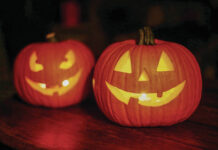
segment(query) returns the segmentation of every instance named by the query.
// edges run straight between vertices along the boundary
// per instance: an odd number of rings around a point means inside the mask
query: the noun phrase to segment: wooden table
[[[200,105],[194,114],[187,121],[168,127],[161,127],[149,128],[151,127],[138,128],[122,127],[108,120],[99,110],[93,99],[89,99],[79,105],[58,109],[51,109],[32,106],[23,102],[14,94],[0,99],[0,141],[3,147],[9,147],[23,150],[26,149],[56,149],[101,150],[138,150],[153,149],[180,150],[178,149],[187,150],[192,149],[196,150],[201,149],[218,149],[218,103],[217,82],[205,83],[204,86],[205,87]],[[1,92],[4,92],[2,88]]]

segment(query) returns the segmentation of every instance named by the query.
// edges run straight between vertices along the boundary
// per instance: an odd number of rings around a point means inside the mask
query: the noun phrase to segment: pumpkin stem
[[[55,33],[53,32],[49,33],[46,35],[46,37],[47,41],[50,42],[57,42],[57,40],[55,36]]]
[[[140,37],[139,44],[137,45],[155,45],[154,39],[154,35],[150,27],[144,27],[143,29],[139,29]]]
[[[144,45],[144,30],[143,29],[139,29],[140,37],[138,45]]]

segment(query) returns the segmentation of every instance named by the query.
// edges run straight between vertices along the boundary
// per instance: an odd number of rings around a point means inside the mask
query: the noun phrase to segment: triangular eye
[[[173,71],[174,69],[173,63],[172,62],[166,53],[163,51],[160,58],[157,69],[158,72],[169,71]]]
[[[37,62],[37,58],[38,60],[37,55],[35,51],[31,54],[29,62],[30,69],[34,72],[37,72],[43,70],[43,65],[38,63]]]
[[[132,73],[131,61],[130,56],[130,52],[128,51],[126,52],[121,56],[116,65],[114,70],[119,72],[128,73]]]
[[[65,57],[66,61],[63,61],[60,65],[59,67],[62,69],[68,69],[73,66],[73,65],[75,62],[75,56],[72,50],[70,50],[66,53]]]

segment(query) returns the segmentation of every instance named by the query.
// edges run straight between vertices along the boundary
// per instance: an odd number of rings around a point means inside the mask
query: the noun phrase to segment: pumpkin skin
[[[111,120],[121,125],[126,126],[142,127],[145,126],[168,126],[185,120],[194,112],[200,102],[202,86],[202,80],[199,66],[195,58],[188,49],[183,46],[176,43],[155,39],[155,45],[136,45],[135,40],[129,40],[112,44],[104,51],[98,60],[95,67],[93,81],[93,88],[96,100],[98,105],[104,114]]]
[[[20,52],[15,61],[14,68],[14,83],[17,91],[21,98],[25,101],[31,104],[35,105],[39,105],[49,107],[62,107],[67,106],[78,103],[86,96],[89,91],[88,87],[89,81],[88,83],[89,76],[91,71],[94,66],[94,57],[89,49],[85,45],[80,42],[72,40],[66,40],[68,41],[56,42],[51,42],[37,43],[31,44],[26,47]]]

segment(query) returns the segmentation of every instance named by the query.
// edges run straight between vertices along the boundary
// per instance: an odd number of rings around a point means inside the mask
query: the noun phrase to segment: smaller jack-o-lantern
[[[50,107],[62,107],[77,103],[81,101],[88,92],[89,76],[91,71],[94,66],[94,57],[89,49],[85,45],[80,42],[73,40],[66,40],[68,41],[56,42],[51,42],[39,43],[31,44],[26,47],[20,52],[15,61],[14,68],[14,83],[19,95],[23,98],[22,99],[34,105],[40,105]],[[54,39],[54,34],[48,34],[51,36],[50,39]]]
[[[181,45],[171,42],[154,39],[150,28],[145,28],[140,31],[140,40],[138,46],[134,40],[126,40],[128,41],[114,43],[105,50],[98,60],[95,68],[93,80],[93,87],[97,103],[105,115],[110,119],[122,125],[131,126],[160,126],[171,125],[182,121],[188,118],[194,111],[198,105],[201,97],[202,83],[200,68],[194,56],[190,52],[190,51]]]

